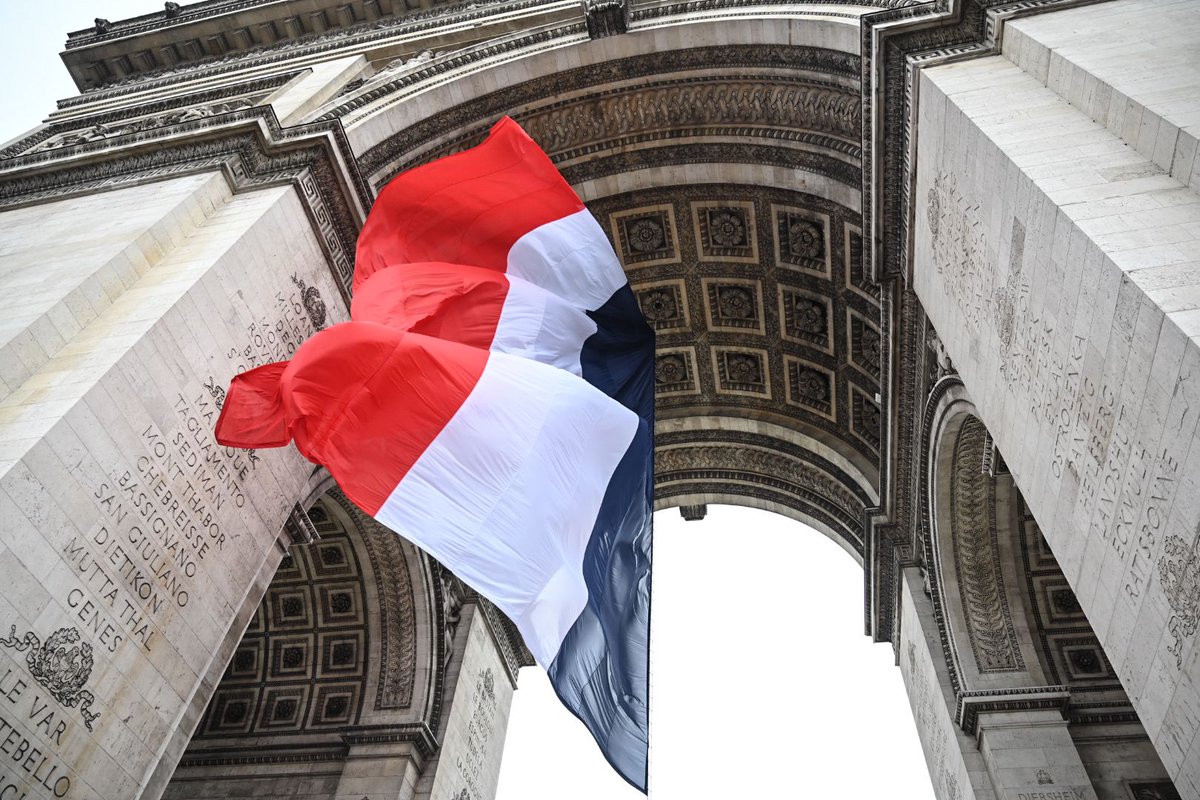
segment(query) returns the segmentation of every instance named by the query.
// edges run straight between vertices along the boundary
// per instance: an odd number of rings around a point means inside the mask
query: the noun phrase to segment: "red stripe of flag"
[[[487,350],[491,348],[510,287],[505,275],[483,268],[437,262],[422,262],[393,266],[375,273],[358,287],[353,297],[350,314],[354,320],[374,322]]]
[[[306,459],[326,466],[349,499],[369,514],[374,516],[401,480],[458,411],[477,384],[488,361],[488,351],[367,322],[346,322],[320,332],[306,341],[282,370],[278,363],[235,376],[215,429],[219,443],[242,447],[280,446],[280,433],[287,432]]]
[[[365,279],[384,267],[407,262],[436,261],[475,265],[505,272],[509,250],[520,237],[542,225],[580,211],[585,207],[545,154],[512,119],[506,117],[494,126],[486,140],[480,146],[404,172],[387,184],[378,197],[358,240],[354,285],[355,292]]]

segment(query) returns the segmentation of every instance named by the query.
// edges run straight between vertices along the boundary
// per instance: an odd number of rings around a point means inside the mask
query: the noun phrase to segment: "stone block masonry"
[[[226,663],[221,657],[240,637],[244,604],[256,605],[264,575],[272,574],[283,552],[279,530],[312,470],[294,451],[248,452],[219,447],[211,434],[229,380],[237,371],[286,357],[316,330],[346,317],[321,248],[291,187],[233,194],[221,174],[213,173],[97,194],[5,213],[0,235],[7,262],[0,287],[27,300],[3,328],[4,397],[0,401],[0,556],[0,752],[5,753],[0,792],[26,797],[129,798],[158,795]]]
[[[1200,666],[1196,648],[1198,532],[1200,528],[1200,446],[1196,446],[1200,389],[1194,377],[1200,367],[1200,202],[1187,161],[1190,111],[1119,70],[1124,53],[1099,43],[1136,36],[1141,41],[1187,34],[1196,22],[1174,5],[1127,2],[1062,12],[1015,24],[1004,55],[930,69],[921,77],[914,282],[920,297],[1023,491],[1172,778],[1184,797],[1200,797]],[[1138,102],[1148,119],[1175,120],[1171,146],[1159,147],[1141,127],[1118,125],[1097,104],[1100,90],[1114,103]],[[1200,75],[1182,61],[1177,75],[1197,97]],[[1162,58],[1184,59],[1185,49],[1159,51]],[[1136,35],[1125,23],[1140,8]],[[1147,5],[1164,5],[1163,14],[1150,13]]]

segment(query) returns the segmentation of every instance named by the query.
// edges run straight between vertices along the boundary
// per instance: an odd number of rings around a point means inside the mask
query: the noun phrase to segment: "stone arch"
[[[927,524],[924,551],[935,608],[939,614],[950,675],[956,692],[975,691],[989,688],[1044,685],[1044,674],[1029,634],[1013,546],[1014,503],[1019,499],[1010,480],[998,479],[990,461],[995,452],[992,440],[958,378],[946,378],[933,389],[927,419],[931,422],[925,475]]]
[[[1101,800],[1125,800],[1134,786],[1159,786],[1167,774],[1070,586],[967,391],[956,374],[941,375],[929,394],[923,428],[922,521],[920,551],[941,651],[941,693],[958,729],[957,743],[965,763],[989,761],[989,741],[1010,741],[1015,730],[1031,746],[1070,747],[1068,760],[1036,772],[1038,782],[1067,779],[1089,789]],[[1000,768],[989,762],[987,773],[969,773],[974,796],[1004,796],[1005,780]],[[1035,727],[1024,731],[1021,715],[1040,715]]]
[[[333,796],[343,778],[344,765],[357,740],[366,735],[409,757],[415,768],[435,753],[442,713],[444,684],[457,624],[446,617],[463,604],[461,593],[447,606],[448,573],[419,550],[363,514],[334,487],[323,492],[304,510],[294,509],[290,526],[301,516],[313,539],[293,545],[287,552],[217,686],[164,797],[255,797],[267,793]],[[325,487],[321,469],[315,472],[309,488]]]
[[[864,512],[878,504],[882,429],[879,394],[884,330],[879,287],[865,270],[862,237],[861,67],[858,16],[872,9],[866,4],[830,14],[799,10],[780,15],[709,13],[609,38],[585,40],[447,67],[454,59],[438,54],[396,66],[392,49],[365,53],[369,65],[314,116],[343,121],[361,172],[376,192],[396,172],[475,145],[499,116],[509,114],[525,126],[589,205],[620,255],[644,314],[657,331],[658,487],[660,506],[731,502],[767,508],[808,523],[836,540],[861,563],[865,549]]]

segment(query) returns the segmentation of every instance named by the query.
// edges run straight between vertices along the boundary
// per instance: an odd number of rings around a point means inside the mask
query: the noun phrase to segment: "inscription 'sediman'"
[[[1175,535],[1168,536],[1164,543],[1162,554],[1158,561],[1159,576],[1170,605],[1172,616],[1168,623],[1168,630],[1175,640],[1167,649],[1169,653],[1175,656],[1177,668],[1182,668],[1182,650],[1184,638],[1194,635],[1200,622],[1200,554],[1197,549],[1200,544],[1200,526],[1190,547],[1182,537]]]
[[[0,644],[26,654],[26,664],[31,676],[66,708],[78,707],[86,728],[93,732],[93,723],[101,714],[89,710],[96,699],[91,691],[84,688],[93,668],[92,646],[85,642],[81,642],[78,629],[64,627],[53,632],[44,644],[34,632],[27,632],[22,639],[17,639],[17,627],[13,625],[7,638],[0,639]]]

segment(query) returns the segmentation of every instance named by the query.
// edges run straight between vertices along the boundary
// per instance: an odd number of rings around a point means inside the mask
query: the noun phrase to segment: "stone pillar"
[[[445,703],[439,754],[426,770],[418,787],[417,797],[432,800],[490,800],[495,796],[509,712],[516,685],[515,674],[510,673],[501,654],[494,623],[479,603],[469,603],[462,608],[456,647],[462,647],[461,657],[452,662],[446,684],[454,689]]]
[[[1194,4],[1154,0],[1119,0],[1013,22],[1001,55],[934,67],[920,73],[913,285],[996,441],[1176,787],[1184,798],[1200,799],[1200,658],[1196,621],[1200,616],[1200,543],[1200,384],[1194,379],[1200,367],[1200,205],[1195,170],[1195,118],[1200,109],[1200,70],[1189,56],[1200,44],[1200,22]]]
[[[14,209],[0,213],[0,251],[6,253],[0,295],[20,299],[0,323],[0,713],[0,736],[32,760],[12,763],[0,779],[0,797],[134,798],[159,796],[282,553],[279,533],[312,468],[293,450],[246,452],[218,446],[212,432],[230,377],[246,367],[287,357],[315,328],[346,316],[327,261],[294,189],[286,186],[235,192],[222,172],[211,171]]]
[[[1096,800],[1097,796],[1068,729],[1068,723],[1059,710],[1036,709],[1025,711],[1005,711],[981,712],[978,716],[978,745],[998,800]]]
[[[899,662],[937,800],[991,800],[995,797],[985,763],[972,738],[964,734],[952,713],[954,698],[942,650],[940,636],[931,601],[924,591],[924,582],[919,567],[906,567],[901,573],[901,608]]]
[[[385,733],[373,735],[356,734],[346,758],[333,800],[362,800],[365,796],[375,800],[411,800],[414,796],[416,781],[420,775],[424,758],[412,741],[389,742]]]

